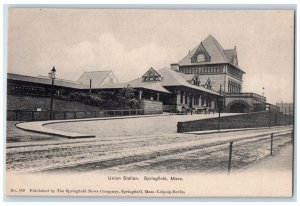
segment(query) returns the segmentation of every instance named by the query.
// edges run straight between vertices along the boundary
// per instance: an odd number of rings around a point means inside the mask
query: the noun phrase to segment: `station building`
[[[165,111],[179,111],[185,108],[197,110],[213,111],[217,110],[217,104],[221,102],[224,111],[229,112],[238,112],[240,113],[266,110],[266,98],[255,93],[243,92],[243,76],[245,73],[239,66],[236,46],[232,49],[224,49],[213,36],[210,35],[202,41],[184,57],[178,63],[172,63],[169,68],[156,69],[151,67],[140,77],[129,82],[120,84],[112,71],[104,71],[86,72],[76,81],[72,81],[61,79],[55,79],[54,91],[57,95],[73,91],[80,91],[91,92],[103,90],[117,90],[126,87],[130,87],[135,89],[137,98],[153,102],[154,107],[160,107]],[[41,76],[35,77],[16,74],[8,73],[7,78],[7,87],[8,95],[32,95],[49,97],[51,90],[51,78]]]

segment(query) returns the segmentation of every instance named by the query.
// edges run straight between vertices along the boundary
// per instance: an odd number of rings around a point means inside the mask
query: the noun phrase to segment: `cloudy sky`
[[[284,101],[293,101],[293,53],[294,35],[293,12],[285,11],[212,11],[190,10],[130,10],[76,9],[10,9],[9,14],[8,37],[8,72],[29,75],[47,75],[53,66],[57,67],[57,77],[76,81],[84,71],[107,70],[113,70],[120,82],[126,82],[142,75],[151,67],[158,69],[179,61],[192,49],[210,34],[217,39],[225,50],[237,46],[239,65],[245,72],[243,87],[244,92],[255,92],[262,95],[263,88],[268,101],[272,103]]]

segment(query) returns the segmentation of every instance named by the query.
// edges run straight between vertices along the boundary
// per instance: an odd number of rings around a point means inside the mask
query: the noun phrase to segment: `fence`
[[[257,161],[265,157],[270,155],[272,156],[276,150],[285,145],[290,143],[293,144],[293,131],[292,130],[288,131],[283,131],[275,133],[268,133],[264,134],[245,137],[233,140],[225,141],[216,145],[213,145],[203,148],[194,156],[198,156],[198,162],[193,164],[201,170],[205,170],[211,172],[221,172],[227,171],[228,174],[233,171],[237,171],[242,170],[250,166]]]
[[[95,118],[106,117],[126,116],[143,115],[144,115],[144,110],[142,109],[130,109],[126,110],[110,110],[88,111],[54,111],[53,114],[53,120],[72,119]],[[50,112],[48,111],[37,111],[15,110],[7,110],[7,120],[10,121],[38,121],[49,120],[50,118]]]
[[[257,112],[240,114],[229,116],[222,116],[219,118],[214,118],[195,120],[182,122],[178,122],[177,127],[177,132],[181,133],[185,132],[200,131],[209,130],[226,129],[250,128],[259,127],[265,127],[280,126],[293,125],[293,115],[285,115],[279,112],[264,111],[262,112]]]

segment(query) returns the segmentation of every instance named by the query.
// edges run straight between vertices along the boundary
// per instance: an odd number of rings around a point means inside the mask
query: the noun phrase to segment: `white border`
[[[0,74],[3,81],[0,87],[1,91],[5,91],[6,67],[5,68],[6,62],[6,46],[4,45],[5,30],[3,30],[4,16],[4,5],[8,5],[16,7],[63,7],[70,7],[70,5],[62,5],[72,3],[72,7],[86,7],[90,8],[95,6],[98,7],[102,6],[105,7],[146,7],[157,8],[161,7],[165,8],[169,7],[176,8],[193,8],[201,6],[207,9],[220,9],[220,7],[227,9],[234,8],[246,9],[249,8],[253,9],[276,8],[280,8],[291,7],[291,5],[278,5],[278,3],[285,4],[297,4],[297,0],[276,1],[277,5],[274,5],[275,1],[267,0],[261,0],[243,1],[233,0],[224,2],[220,0],[201,1],[191,0],[180,1],[176,0],[172,1],[172,6],[167,4],[171,2],[167,0],[146,0],[142,1],[138,0],[114,0],[116,1],[106,0],[101,1],[93,0],[78,0],[75,2],[71,2],[67,0],[37,1],[39,0],[1,0],[1,27],[2,29],[1,36],[3,40],[0,45],[2,49],[1,52],[1,62],[3,66],[3,72]],[[107,201],[117,201],[109,204],[110,205],[117,205],[121,202],[126,205],[132,205],[131,201],[141,201],[145,202],[142,204],[149,205],[158,204],[158,202],[167,202],[172,201],[170,204],[175,205],[181,204],[184,202],[197,201],[189,204],[200,204],[196,202],[201,200],[201,205],[215,204],[230,205],[241,205],[240,201],[249,201],[251,202],[243,202],[243,205],[263,204],[264,205],[281,205],[285,200],[272,198],[255,200],[255,199],[214,198],[180,199],[176,198],[168,199],[148,199],[140,198],[136,199],[126,198],[118,199],[120,198],[108,198],[110,199],[100,198],[56,198],[49,197],[40,199],[33,198],[30,200],[27,198],[17,198],[13,201],[34,201],[38,200],[43,201],[49,201],[41,203],[47,205],[52,205],[57,200],[64,202],[60,204],[69,205],[80,205],[85,201],[89,201],[89,204],[99,204],[92,201],[102,201],[103,205],[107,205]],[[4,148],[5,136],[5,129],[6,131],[4,113],[6,106],[5,101],[5,92],[2,93],[0,104],[4,112],[0,116],[0,120],[3,126],[1,129],[1,134],[3,134],[3,141],[1,143],[2,148]],[[22,202],[4,202],[5,205],[17,204],[28,205],[40,205],[40,203]],[[1,162],[1,168],[3,172],[4,170],[5,159],[4,154],[5,150],[4,149],[0,156]],[[5,185],[0,189],[1,199],[3,202],[3,189]],[[285,202],[286,205],[296,205],[296,202]],[[296,98],[295,105],[298,100],[298,90],[297,88]],[[296,29],[298,26],[299,19],[297,14]],[[206,5],[186,5],[189,4],[199,4],[199,2]],[[140,3],[147,4],[152,4],[150,5],[135,5]],[[296,83],[298,79],[298,74],[296,71]],[[297,165],[299,165],[299,159],[297,155]],[[100,3],[103,4],[110,4],[108,5],[95,5]],[[298,196],[298,192],[295,190],[295,196]],[[1,179],[3,183],[4,177],[2,174]],[[298,111],[296,107],[296,116],[298,116]],[[152,201],[154,201],[149,203],[143,201]],[[14,4],[23,4],[21,5],[12,5]],[[297,149],[299,144],[297,140]],[[63,201],[74,201],[72,202],[65,202]],[[296,128],[298,128],[298,121],[297,123]],[[251,201],[259,201],[255,203]],[[270,5],[263,5],[265,4],[272,4]],[[297,183],[295,184],[299,185],[296,179]],[[298,47],[298,40],[297,42],[296,41]],[[180,201],[176,203],[175,201]]]

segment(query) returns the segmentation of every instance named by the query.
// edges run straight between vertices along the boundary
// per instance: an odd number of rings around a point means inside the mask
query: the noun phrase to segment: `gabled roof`
[[[195,77],[196,76],[198,77],[198,81],[199,79],[202,85],[203,84],[208,81],[207,80],[208,78],[210,78],[204,75],[195,74],[191,74],[179,73],[183,79],[189,82],[193,82],[192,81]]]
[[[109,70],[107,71],[98,71],[84,72],[80,78],[78,79],[78,83],[79,82],[85,85],[90,85],[90,78],[92,81],[92,87],[94,88],[99,86],[111,72],[113,71]]]
[[[26,82],[30,82],[40,84],[52,85],[52,81],[49,77],[41,76],[36,77],[24,75],[9,73],[7,73],[7,79],[9,80],[13,80]],[[55,83],[54,81],[55,86],[59,86],[77,89],[86,89],[89,87],[81,83],[73,81],[61,79],[55,79]]]
[[[175,86],[179,86],[186,87],[200,91],[201,91],[217,95],[219,95],[219,93],[215,91],[199,86],[196,86],[191,84],[186,81],[187,80],[180,75],[183,73],[179,73],[168,68],[163,68],[157,71],[156,71],[159,75],[163,77],[160,81],[150,81],[145,82],[142,77],[133,80],[123,85],[129,85],[134,88],[142,88],[163,92],[170,93],[165,87]],[[191,75],[194,76],[194,74]]]
[[[187,55],[180,61],[179,60],[179,65],[186,65],[199,64],[197,63],[191,63],[191,58],[202,44],[210,56],[211,58],[210,63],[228,63],[228,60],[225,55],[222,47],[213,36],[210,35],[196,47]]]
[[[142,77],[151,75],[154,76],[161,76],[156,70],[151,67]]]
[[[130,86],[133,88],[142,88],[154,91],[157,91],[165,93],[171,93],[171,92],[164,88],[160,83],[160,81],[145,82],[145,80],[143,83],[142,78],[138,78],[136,79],[131,81],[126,84]]]
[[[157,71],[164,77],[161,81],[161,85],[165,87],[172,86],[182,86],[209,93],[217,95],[219,95],[219,93],[213,90],[207,89],[203,87],[199,86],[196,86],[189,83],[185,80],[181,74],[181,73],[174,71],[168,68],[163,68]],[[200,75],[199,76],[200,78]],[[201,79],[200,80],[201,82]]]
[[[234,66],[243,72],[237,65],[232,64],[231,60],[232,58],[235,54],[235,49],[224,50],[217,40],[212,36],[210,34],[207,38],[200,43],[181,60],[177,63],[181,66],[184,65],[196,65],[215,64],[228,63]],[[194,55],[198,49],[198,48],[203,46],[209,55],[210,57],[210,61],[208,62],[201,62],[193,63],[192,64],[191,59]]]
[[[191,74],[179,73],[183,79],[186,79],[184,80],[189,81],[193,79],[196,74]]]
[[[228,50],[224,50],[224,52],[228,60],[230,61],[234,58],[235,50],[233,49],[226,49]]]

